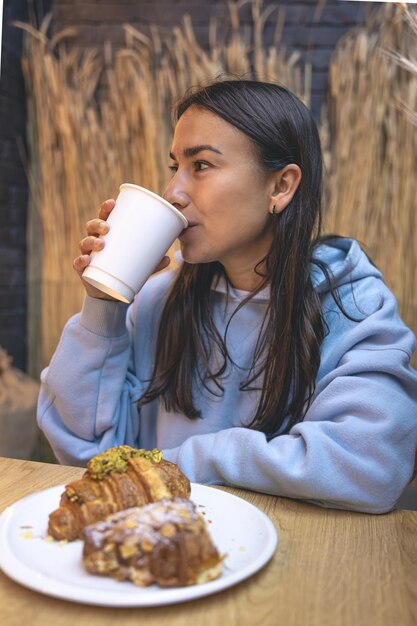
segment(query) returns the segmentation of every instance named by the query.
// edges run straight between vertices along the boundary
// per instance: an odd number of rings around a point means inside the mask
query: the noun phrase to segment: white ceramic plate
[[[54,487],[25,497],[6,509],[0,517],[0,566],[7,575],[19,583],[44,594],[72,601],[96,605],[119,607],[159,606],[187,601],[215,593],[236,584],[252,575],[264,566],[275,552],[278,539],[274,524],[263,512],[243,499],[211,487],[192,484],[191,498],[205,518],[213,541],[220,552],[227,555],[223,563],[222,574],[218,579],[203,584],[184,587],[164,589],[156,585],[140,588],[129,582],[117,582],[110,578],[91,575],[84,570],[81,557],[83,544],[81,540],[64,544],[46,541],[48,516],[58,505],[63,486]]]

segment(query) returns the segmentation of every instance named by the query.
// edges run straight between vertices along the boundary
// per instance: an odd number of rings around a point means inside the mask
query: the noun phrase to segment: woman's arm
[[[216,433],[191,437],[178,448],[164,451],[164,457],[177,463],[192,481],[216,484],[228,484],[266,493],[304,499],[321,505],[375,513],[382,513],[391,510],[413,473],[417,441],[417,375],[409,366],[409,355],[401,349],[364,349],[354,346],[321,382],[303,422],[296,425],[285,435],[278,436],[268,442],[263,433],[243,428],[230,428]]]
[[[139,429],[139,419],[136,402],[144,390],[133,373],[131,339],[127,328],[130,324],[126,319],[127,304],[91,298],[87,296],[81,313],[73,317],[66,325],[56,351],[49,366],[42,372],[40,394],[38,404],[38,423],[49,441],[59,461],[63,463],[82,465],[95,454],[109,447],[123,443],[133,445],[137,441]]]

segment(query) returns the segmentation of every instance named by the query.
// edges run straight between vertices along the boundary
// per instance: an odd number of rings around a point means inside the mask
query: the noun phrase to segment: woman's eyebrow
[[[184,156],[188,158],[191,157],[196,156],[199,152],[204,151],[211,151],[218,154],[223,154],[220,150],[208,144],[201,144],[203,145],[192,146],[194,147],[185,148],[183,151]],[[170,151],[170,158],[174,160],[176,159],[175,155]]]

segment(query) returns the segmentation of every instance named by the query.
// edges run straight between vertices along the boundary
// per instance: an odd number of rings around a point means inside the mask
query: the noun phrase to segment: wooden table
[[[267,513],[275,523],[279,534],[279,543],[275,556],[259,573],[234,587],[212,596],[172,606],[157,608],[114,609],[77,604],[42,595],[17,584],[0,572],[0,626],[103,626],[107,625],[194,626],[415,626],[417,622],[417,512],[401,510],[378,516],[324,509],[292,500],[263,495],[236,489],[227,490],[251,502]],[[0,458],[0,511],[21,497],[36,491],[81,477],[82,469]]]

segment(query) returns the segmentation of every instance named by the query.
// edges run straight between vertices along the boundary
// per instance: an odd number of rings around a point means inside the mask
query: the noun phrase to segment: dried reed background
[[[417,129],[412,123],[412,117],[417,120],[417,85],[416,62],[412,73],[410,59],[417,59],[417,34],[415,13],[399,11],[387,6],[370,21],[367,27],[350,32],[340,41],[333,57],[329,74],[329,101],[326,121],[322,128],[322,139],[327,148],[328,173],[326,221],[326,231],[352,236],[362,242],[398,298],[403,320],[417,332],[417,293],[415,276],[417,268]]]
[[[226,38],[215,21],[210,28],[210,52],[205,52],[196,41],[189,17],[173,33],[173,41],[162,40],[155,26],[149,37],[126,25],[126,47],[114,54],[108,45],[103,68],[98,51],[67,47],[66,40],[74,33],[70,28],[51,39],[47,38],[48,20],[39,31],[28,25],[20,24],[26,31],[23,65],[28,94],[29,150],[28,172],[31,191],[28,234],[29,278],[29,369],[34,377],[51,358],[63,326],[71,314],[79,310],[84,295],[71,264],[86,221],[95,215],[99,201],[116,195],[120,182],[132,181],[161,193],[167,180],[167,156],[172,135],[171,118],[172,105],[187,88],[221,74],[256,78],[284,83],[309,104],[311,72],[309,66],[301,67],[298,53],[288,56],[281,42],[283,12],[277,15],[274,45],[266,49],[263,43],[263,29],[275,6],[262,8],[261,0],[251,0],[253,23],[250,29],[239,24],[239,8],[244,2],[230,4],[229,31]],[[417,328],[417,295],[411,286],[417,251],[414,219],[416,138],[409,119],[396,103],[402,101],[415,109],[416,77],[397,66],[391,57],[380,55],[380,45],[408,56],[407,27],[397,11],[394,20],[385,13],[368,28],[352,32],[338,46],[330,72],[331,98],[328,117],[322,127],[329,173],[327,192],[327,229],[355,236],[364,241],[398,297],[404,318],[412,327]],[[108,88],[98,104],[94,96],[103,70]]]

